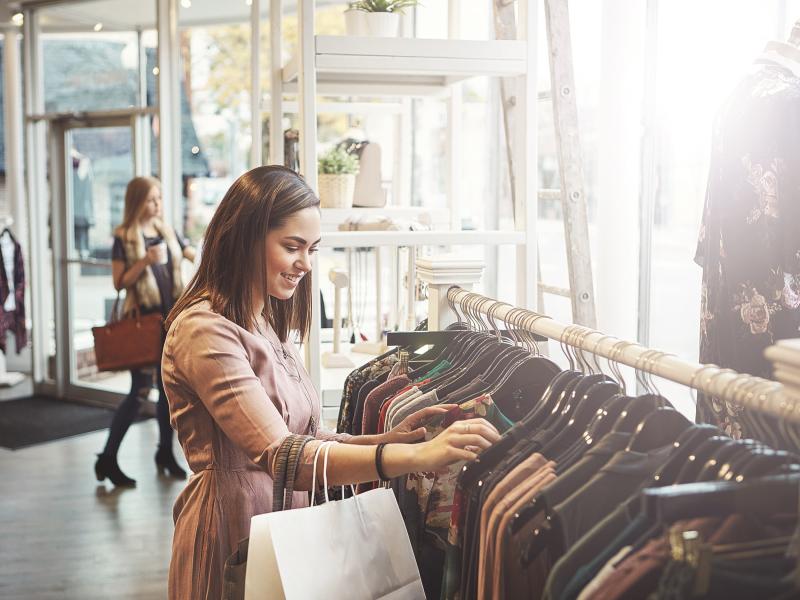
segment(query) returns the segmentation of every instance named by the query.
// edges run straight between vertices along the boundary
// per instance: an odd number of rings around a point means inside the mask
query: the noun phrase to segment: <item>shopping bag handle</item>
[[[324,495],[326,503],[330,501],[328,494],[328,488],[327,467],[330,448],[335,442],[331,441],[327,441],[320,444],[317,448],[314,456],[312,478],[312,492],[310,505],[314,507],[316,488],[317,461],[321,452],[324,448],[323,471],[323,477]],[[351,490],[354,498],[356,499],[355,486],[350,485]],[[342,498],[344,498],[345,485],[342,485]]]
[[[328,448],[334,442],[327,441],[320,444],[317,448],[314,456],[312,478],[312,492],[310,505],[314,506],[316,490],[317,488],[316,478],[317,474],[317,462],[320,454],[323,448]],[[325,488],[324,492],[326,502],[328,501],[327,486],[327,452],[330,450],[326,450],[325,459],[323,465],[324,472],[323,473],[323,481]]]

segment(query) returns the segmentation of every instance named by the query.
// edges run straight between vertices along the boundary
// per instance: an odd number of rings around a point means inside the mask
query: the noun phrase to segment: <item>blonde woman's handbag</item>
[[[92,328],[96,365],[99,371],[113,371],[128,370],[159,365],[161,361],[161,348],[163,332],[163,321],[161,312],[142,315],[137,297],[134,292],[135,306],[131,317],[120,317],[119,312],[120,293],[118,292],[113,308],[110,321],[106,325]]]

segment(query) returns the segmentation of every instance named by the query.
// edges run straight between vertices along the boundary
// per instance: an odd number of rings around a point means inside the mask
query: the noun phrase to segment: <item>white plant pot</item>
[[[352,9],[347,9],[344,13],[345,18],[346,34],[349,36],[368,36],[365,16],[368,14],[363,11]]]
[[[352,208],[356,178],[355,174],[328,174],[318,173],[318,183],[320,203],[321,208]]]
[[[398,37],[399,33],[400,19],[399,13],[381,12],[365,12],[364,14],[366,25],[366,31],[367,35],[377,37]]]

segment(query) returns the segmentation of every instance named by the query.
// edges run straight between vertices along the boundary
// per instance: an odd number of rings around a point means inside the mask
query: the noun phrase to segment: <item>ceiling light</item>
[[[252,0],[245,0],[245,4],[248,6],[252,6]]]
[[[16,26],[22,26],[24,22],[24,17],[23,13],[19,12],[14,14],[11,18],[12,23]]]
[[[95,24],[93,29],[94,29],[95,32],[100,32],[103,28],[103,24],[99,22]]]
[[[160,67],[154,67],[152,70],[153,75],[158,76],[160,71],[159,68]]]
[[[181,0],[181,6],[184,8],[190,8],[192,5],[191,0]]]
[[[196,145],[191,148],[192,155],[193,154],[195,155],[200,153],[200,148]]]

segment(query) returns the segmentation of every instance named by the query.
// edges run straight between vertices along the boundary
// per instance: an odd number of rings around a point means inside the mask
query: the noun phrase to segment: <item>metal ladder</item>
[[[539,93],[539,100],[551,100],[553,111],[556,143],[561,189],[539,189],[538,194],[539,200],[561,199],[570,287],[566,289],[541,282],[541,265],[537,263],[538,299],[539,310],[543,312],[544,293],[563,296],[571,299],[573,322],[592,328],[596,327],[595,301],[588,231],[587,199],[584,187],[571,44],[568,0],[544,0],[551,87],[551,93]],[[515,101],[515,79],[510,77],[499,79],[506,141],[508,147],[509,172],[513,202],[515,165],[510,145]],[[496,39],[516,39],[515,0],[493,0],[495,23]],[[530,0],[532,11],[537,8],[536,0]]]

